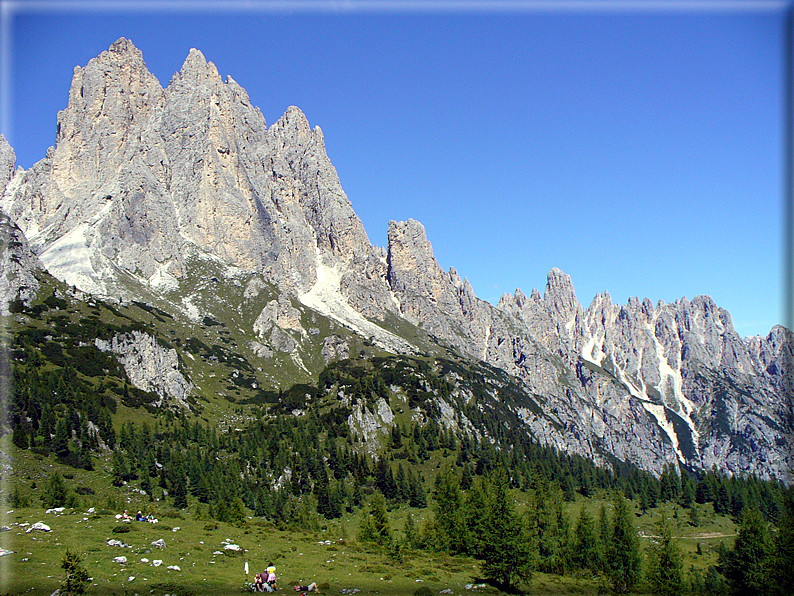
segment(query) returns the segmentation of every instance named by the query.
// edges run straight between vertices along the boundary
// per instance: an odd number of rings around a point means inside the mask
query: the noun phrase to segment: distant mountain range
[[[40,297],[43,270],[70,286],[70,299],[135,302],[161,313],[162,328],[95,339],[98,348],[116,358],[137,388],[159,394],[161,407],[186,407],[190,395],[211,401],[223,396],[214,373],[193,363],[197,358],[235,381],[245,374],[247,390],[272,390],[315,381],[328,362],[391,353],[430,359],[451,354],[509,378],[525,395],[518,401],[494,380],[486,392],[469,393],[484,410],[499,402],[539,442],[592,459],[601,466],[624,460],[659,475],[669,462],[697,470],[712,469],[791,482],[794,386],[794,340],[791,331],[777,325],[766,337],[739,338],[728,314],[705,295],[668,304],[632,299],[625,305],[613,304],[608,294],[597,295],[586,309],[577,300],[570,277],[554,268],[543,292],[505,294],[496,307],[476,297],[469,281],[440,267],[420,222],[389,222],[387,249],[372,246],[325,152],[322,131],[293,106],[270,128],[242,88],[229,76],[224,83],[214,65],[193,49],[165,90],[147,69],[140,51],[123,37],[84,67],[75,69],[66,109],[58,113],[56,146],[27,171],[16,168],[12,147],[0,136],[1,239],[0,312],[10,318]],[[164,341],[174,324],[222,342],[224,328],[250,369],[228,368],[222,352],[196,350]],[[370,417],[374,428],[391,424],[388,395],[376,409],[358,411],[352,425]],[[438,420],[456,431],[476,427],[449,412]],[[455,381],[464,395],[471,378],[458,374]]]

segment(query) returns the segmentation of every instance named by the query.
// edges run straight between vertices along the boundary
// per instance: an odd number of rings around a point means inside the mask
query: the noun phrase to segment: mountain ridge
[[[578,302],[571,279],[556,267],[549,272],[545,292],[504,294],[496,306],[477,298],[471,285],[452,268],[445,272],[438,263],[421,222],[389,222],[386,250],[372,246],[327,156],[322,132],[294,105],[269,127],[246,93],[230,76],[223,82],[215,66],[194,48],[164,90],[146,68],[141,51],[123,37],[83,68],[76,66],[67,108],[59,113],[55,148],[27,171],[13,171],[13,151],[0,139],[0,173],[9,171],[0,207],[27,237],[32,251],[52,274],[86,293],[130,299],[158,293],[182,315],[196,320],[214,313],[200,310],[188,296],[179,296],[193,258],[216,261],[222,269],[258,274],[284,297],[268,301],[247,332],[266,351],[288,353],[303,364],[299,350],[310,334],[293,310],[298,304],[333,320],[388,351],[414,354],[425,349],[404,334],[409,325],[470,357],[501,369],[520,380],[530,394],[543,397],[543,414],[524,412],[526,431],[545,443],[607,465],[607,454],[660,474],[669,463],[707,470],[713,465],[733,473],[752,473],[791,481],[792,332],[777,326],[765,337],[739,338],[728,313],[706,296],[655,305],[632,297],[626,305],[613,304],[608,294],[598,294],[586,309]]]

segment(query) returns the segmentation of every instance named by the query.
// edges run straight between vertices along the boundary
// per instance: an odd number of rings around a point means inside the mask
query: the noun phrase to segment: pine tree
[[[111,466],[112,484],[117,487],[122,486],[124,482],[128,479],[130,474],[124,454],[118,449],[114,449],[111,461]]]
[[[65,418],[59,418],[55,426],[55,433],[52,442],[51,450],[59,457],[64,458],[69,455],[69,432]]]
[[[61,593],[65,596],[71,596],[77,594],[84,594],[86,586],[90,581],[89,573],[83,565],[82,559],[80,555],[67,549],[60,566],[66,571],[64,582],[61,586]]]
[[[726,550],[720,553],[719,562],[720,569],[727,580],[731,593],[744,596],[754,596],[763,594],[766,577],[765,571],[768,564],[767,558],[770,548],[769,540],[765,524],[759,511],[751,508],[745,508],[741,514],[740,525],[732,550]]]
[[[174,507],[178,509],[184,509],[188,507],[187,492],[187,478],[183,462],[181,457],[174,457],[171,462],[171,469],[169,470],[170,494],[174,499]]]
[[[508,494],[510,479],[504,467],[500,465],[492,474],[488,483],[488,505],[483,544],[483,575],[503,587],[513,587],[518,581],[528,582],[531,578],[536,564],[533,545],[523,520],[514,510],[512,502]]]
[[[420,478],[410,468],[408,473],[410,490],[409,495],[409,506],[417,508],[425,508],[427,505],[427,497]]]
[[[598,570],[607,573],[608,569],[607,561],[608,559],[608,549],[611,536],[611,529],[610,522],[607,515],[605,506],[602,502],[599,512],[598,525],[599,546],[598,551]]]
[[[413,549],[419,547],[419,538],[413,517],[410,513],[406,517],[403,530],[405,538],[405,543],[407,547]]]
[[[378,544],[383,545],[389,542],[391,535],[388,518],[386,511],[386,504],[384,496],[376,492],[371,503],[370,515],[372,519],[375,540]]]
[[[323,515],[327,519],[331,519],[331,508],[329,486],[327,474],[323,470],[319,476],[315,485],[315,492],[317,496],[317,510],[318,514]]]
[[[683,562],[682,555],[677,542],[673,539],[670,525],[663,515],[658,525],[659,540],[649,547],[649,561],[647,579],[652,592],[658,596],[677,596],[683,593],[684,588],[683,573]]]
[[[611,580],[615,591],[621,593],[626,593],[639,582],[641,573],[641,563],[638,536],[632,522],[628,502],[622,497],[618,497],[615,502],[614,517],[611,529],[611,535],[607,550],[608,558],[607,562],[608,568],[607,573]]]
[[[782,514],[778,524],[778,531],[773,544],[773,549],[768,560],[766,575],[766,584],[771,596],[782,596],[794,594],[794,493],[789,492],[784,501]]]
[[[599,540],[596,533],[595,522],[591,515],[587,511],[583,504],[574,530],[573,547],[573,560],[575,565],[581,569],[588,569],[592,571],[597,571],[599,567]]]
[[[436,548],[441,551],[454,552],[450,545],[456,540],[456,533],[460,528],[456,527],[455,519],[458,512],[461,508],[462,502],[458,484],[458,480],[454,470],[450,466],[446,468],[436,476],[435,487],[434,514],[435,518],[435,535],[434,540]]]
[[[12,441],[14,445],[21,449],[27,449],[30,444],[28,434],[23,424],[18,423],[13,427]]]
[[[56,471],[48,480],[44,488],[42,496],[43,504],[45,508],[52,508],[65,506],[67,498],[67,489],[60,474]]]
[[[468,539],[468,554],[479,557],[482,555],[487,513],[486,500],[482,483],[480,480],[474,482],[466,494],[463,505],[467,529]]]

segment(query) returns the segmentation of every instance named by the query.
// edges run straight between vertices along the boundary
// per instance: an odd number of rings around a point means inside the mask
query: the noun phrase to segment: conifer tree
[[[720,570],[726,578],[732,594],[747,596],[756,596],[764,593],[766,576],[765,572],[768,565],[767,557],[770,549],[769,540],[765,524],[759,511],[751,508],[745,508],[741,514],[740,525],[732,550],[725,550],[720,553],[719,562]]]
[[[87,570],[83,564],[82,558],[79,554],[67,549],[60,565],[66,572],[63,584],[61,586],[61,593],[65,596],[71,596],[77,594],[83,594],[87,585],[91,579]]]
[[[55,433],[52,442],[51,450],[56,453],[57,456],[63,458],[69,455],[69,433],[66,421],[63,417],[59,418],[55,426]]]
[[[328,479],[327,474],[323,470],[319,475],[319,476],[315,485],[315,492],[317,496],[317,513],[329,519],[331,518],[331,503]]]
[[[171,465],[169,472],[170,490],[170,494],[174,499],[174,507],[181,509],[187,508],[188,504],[187,495],[187,479],[183,461],[181,456],[177,453],[175,457],[172,458]]]
[[[574,530],[573,547],[573,560],[575,565],[580,569],[588,569],[596,572],[599,568],[599,541],[596,531],[595,522],[591,515],[587,512],[585,505],[582,505]]]
[[[460,531],[459,521],[456,525],[456,515],[461,508],[462,502],[457,476],[451,467],[447,466],[436,476],[435,487],[434,511],[435,519],[435,534],[434,541],[436,549],[441,551],[454,552],[451,546],[453,542],[459,542],[456,538],[456,532]]]
[[[117,487],[122,486],[124,482],[128,479],[130,474],[124,454],[118,449],[114,449],[112,456],[111,463],[112,484]]]
[[[660,538],[649,547],[649,558],[647,580],[653,594],[660,596],[678,596],[683,593],[684,588],[683,573],[683,561],[680,549],[672,534],[671,526],[663,515],[656,529]]]
[[[784,501],[782,514],[779,521],[777,534],[774,540],[772,553],[768,559],[766,574],[766,582],[770,596],[782,596],[794,594],[794,493],[789,492]]]
[[[42,497],[43,504],[45,508],[52,508],[65,506],[67,498],[67,489],[60,474],[56,471],[50,477],[45,485]]]
[[[413,516],[409,513],[406,517],[404,524],[403,533],[405,537],[405,543],[407,547],[413,549],[419,547],[419,538]]]
[[[638,536],[632,522],[628,502],[621,496],[616,499],[614,509],[614,517],[611,529],[611,535],[607,550],[607,573],[613,585],[614,590],[619,593],[626,593],[639,582],[641,574],[641,562]]]
[[[466,494],[463,507],[464,508],[468,539],[468,554],[479,557],[482,555],[487,513],[486,500],[482,483],[479,479],[478,481],[474,482]]]
[[[410,489],[409,496],[409,506],[417,508],[425,508],[427,505],[427,497],[420,478],[409,467],[409,485]]]
[[[381,545],[387,544],[391,538],[391,534],[386,509],[386,503],[382,494],[376,492],[372,500],[370,511],[370,515],[374,534],[374,541]]]
[[[14,445],[21,449],[26,449],[30,446],[28,434],[23,424],[18,423],[13,427],[12,441]]]
[[[531,579],[536,564],[535,555],[536,546],[532,544],[523,519],[514,511],[513,505],[508,493],[510,479],[504,467],[500,464],[488,480],[488,509],[486,519],[483,546],[483,575],[503,587],[511,587],[520,581],[527,582]]]
[[[608,571],[607,561],[609,544],[611,537],[611,526],[607,514],[605,505],[602,503],[599,512],[598,524],[597,528],[599,540],[598,545],[598,558],[599,564],[598,569],[604,573]]]

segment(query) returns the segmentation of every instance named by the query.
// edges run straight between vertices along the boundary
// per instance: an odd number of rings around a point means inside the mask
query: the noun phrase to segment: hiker
[[[313,582],[307,586],[303,586],[295,585],[294,588],[295,591],[306,592],[318,592],[317,583]]]
[[[256,573],[254,583],[254,591],[261,592],[265,591],[264,585],[265,583],[261,573]]]
[[[127,509],[126,511],[125,509],[122,515],[122,519],[125,520],[129,521],[130,519]]]
[[[136,515],[135,521],[140,522],[147,521],[146,517],[144,516],[140,510],[139,510]]]
[[[271,562],[266,571],[267,573],[267,577],[266,581],[269,586],[274,590],[278,590],[277,584],[276,569],[272,562]]]

